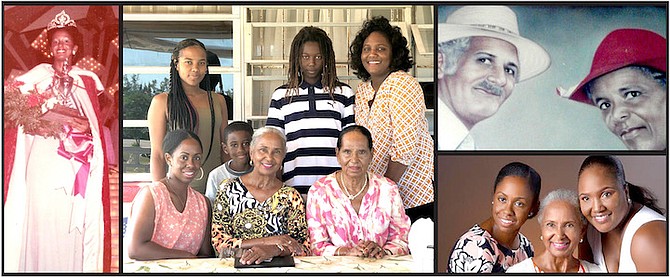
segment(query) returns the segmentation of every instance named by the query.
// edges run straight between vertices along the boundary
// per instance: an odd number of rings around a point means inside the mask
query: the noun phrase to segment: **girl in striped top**
[[[293,186],[302,194],[306,194],[310,186],[320,178],[334,172],[340,168],[335,155],[336,142],[341,129],[354,123],[354,92],[349,86],[339,81],[336,75],[335,59],[332,42],[325,31],[316,27],[309,26],[301,29],[293,40],[289,57],[288,83],[276,89],[272,96],[266,125],[280,129],[287,136],[287,153],[284,161],[283,180],[286,185]]]

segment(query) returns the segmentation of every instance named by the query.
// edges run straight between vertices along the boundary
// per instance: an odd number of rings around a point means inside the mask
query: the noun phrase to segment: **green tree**
[[[141,83],[137,74],[123,75],[123,120],[145,120],[153,95],[166,91],[169,84],[168,78],[164,78],[159,84],[157,80],[152,80],[147,83]],[[123,128],[123,139],[134,139],[136,144],[139,145],[141,139],[148,140],[148,130],[145,128]]]

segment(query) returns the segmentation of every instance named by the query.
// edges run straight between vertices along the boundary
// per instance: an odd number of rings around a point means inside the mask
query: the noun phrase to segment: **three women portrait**
[[[4,51],[14,69],[21,66],[20,74],[5,77],[5,102],[40,100],[38,129],[16,116],[21,105],[5,106],[4,169],[4,272],[113,272],[112,249],[121,249],[121,262],[173,259],[234,258],[247,267],[264,263],[274,257],[345,256],[374,260],[410,255],[409,232],[416,220],[427,217],[435,221],[435,273],[548,273],[667,272],[667,28],[649,18],[667,17],[667,10],[654,6],[626,7],[547,6],[475,7],[435,5],[437,40],[434,50],[435,86],[459,84],[489,98],[499,97],[495,111],[464,133],[470,150],[502,150],[493,153],[459,152],[437,147],[437,141],[453,133],[439,124],[444,115],[439,108],[427,106],[425,87],[417,76],[417,40],[396,17],[369,16],[353,29],[344,52],[331,27],[299,26],[286,41],[282,84],[267,95],[267,118],[260,124],[228,109],[252,98],[230,100],[215,91],[213,67],[219,64],[211,40],[182,37],[163,46],[168,79],[163,91],[154,92],[144,114],[148,132],[147,177],[121,211],[128,224],[122,235],[125,246],[112,245],[111,215],[110,204],[110,169],[116,170],[110,122],[116,124],[109,99],[117,73],[95,68],[94,59],[104,59],[89,41],[95,32],[85,11],[96,12],[97,8],[44,9],[45,23],[23,40],[43,40],[46,46],[29,48],[44,55],[33,65]],[[578,30],[579,36],[566,36],[570,28],[553,29],[546,27],[579,16],[597,21],[593,30]],[[450,34],[447,42],[439,39],[445,32],[479,29],[475,34]],[[119,56],[110,55],[104,65],[113,67]],[[482,15],[491,11],[505,13],[500,18]],[[582,17],[570,24],[580,27],[586,24]],[[474,10],[483,14],[456,18]],[[12,32],[22,28],[4,22]],[[597,14],[625,16],[597,18]],[[425,116],[434,112],[434,123]]]

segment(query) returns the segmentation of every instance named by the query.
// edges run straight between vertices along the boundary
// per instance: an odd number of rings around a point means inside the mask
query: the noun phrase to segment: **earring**
[[[528,215],[528,217],[532,217],[533,216],[533,212],[530,212]]]
[[[249,163],[252,168],[253,166],[253,160],[249,160],[251,161]]]
[[[76,51],[73,51],[72,54],[74,57],[76,55]]]
[[[580,238],[580,239],[579,243],[583,243],[583,238]]]
[[[628,204],[631,204],[632,202],[630,198],[630,196],[627,200]]]
[[[198,181],[203,179],[204,175],[204,169],[203,171],[202,167],[200,167],[201,176],[199,176],[201,177],[194,179]]]
[[[541,234],[540,238],[541,242],[543,240],[543,236]]]
[[[491,205],[495,204],[493,203],[495,202],[491,201]]]

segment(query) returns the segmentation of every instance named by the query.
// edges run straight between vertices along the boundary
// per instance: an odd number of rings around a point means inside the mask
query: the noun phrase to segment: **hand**
[[[265,260],[272,258],[279,252],[278,248],[274,245],[258,245],[251,248],[244,250],[240,258],[240,263],[247,265],[254,264],[259,264]]]
[[[363,254],[358,247],[350,247],[342,246],[338,248],[337,248],[335,252],[335,255],[340,256],[356,256],[361,257],[364,255]]]
[[[89,123],[87,119],[85,118],[69,118],[71,119],[67,122],[71,127],[77,131],[83,132],[86,133],[89,131]]]
[[[383,258],[386,253],[385,253],[384,249],[375,242],[373,241],[360,241],[356,247],[362,254],[362,257],[379,258]]]
[[[303,249],[301,244],[293,238],[288,235],[280,235],[278,236],[274,236],[265,238],[264,244],[269,245],[281,245],[282,248],[287,249],[293,254],[299,255],[303,255]]]

